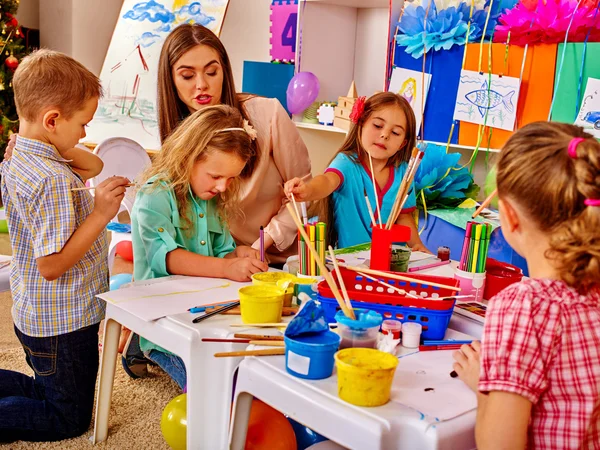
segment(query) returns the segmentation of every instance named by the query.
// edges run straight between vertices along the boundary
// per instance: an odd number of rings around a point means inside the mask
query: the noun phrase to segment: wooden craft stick
[[[381,225],[383,225],[382,220],[380,207],[378,199],[377,188],[377,186],[374,172],[372,158],[371,154],[367,152],[369,156],[369,159],[371,175],[373,184],[374,193],[376,205],[376,209],[378,213],[380,226]]]
[[[93,186],[91,187],[73,188],[72,187],[71,191],[83,191],[94,190],[98,187],[97,186]],[[135,186],[135,183],[129,183],[123,186],[127,187],[131,187]]]
[[[261,335],[253,334],[239,333],[235,333],[234,336],[236,338],[254,340],[261,340],[280,341],[284,341],[284,337],[282,336]]]
[[[362,272],[356,272],[360,275],[366,278],[376,282],[393,290],[403,295],[405,295],[414,298],[421,298],[417,296],[406,291],[405,290],[392,285],[376,278],[368,275]]]
[[[385,278],[392,279],[414,283],[422,284],[430,286],[437,287],[459,292],[462,290],[459,287],[451,286],[420,279],[417,279],[405,276],[399,275],[395,273],[389,273],[381,271],[364,268],[363,267],[345,266],[349,270],[357,272],[361,272],[372,275],[380,276]]]
[[[348,309],[354,311],[350,300],[348,294],[338,263],[331,245],[329,245],[328,248],[330,256],[331,257],[340,287],[341,288],[343,297]]]
[[[411,157],[407,166],[407,170],[406,170],[402,179],[400,187],[396,195],[392,208],[392,210],[388,218],[386,225],[386,229],[390,229],[393,224],[393,218],[397,210],[399,203],[404,195],[404,192],[406,188],[409,174],[411,169],[418,154],[418,150],[415,146],[411,154]]]
[[[475,219],[484,209],[488,207],[494,197],[497,195],[498,191],[496,188],[481,204],[477,209],[472,216],[472,219]]]
[[[252,356],[264,356],[285,355],[285,348],[272,348],[274,349],[252,350],[232,352],[225,352],[215,353],[213,357],[229,357]]]
[[[260,340],[256,340],[258,341],[250,341],[249,344],[252,345],[258,345],[274,347],[285,347],[285,343],[283,341],[279,341],[273,340],[275,341]]]
[[[262,328],[283,327],[287,327],[288,323],[265,323],[247,324],[241,323],[239,324],[232,324],[228,325],[231,327],[244,328]]]
[[[322,277],[323,275],[333,293],[335,298],[345,315],[351,318],[355,318],[353,310],[348,308],[338,289],[336,284],[329,271],[320,257],[314,246],[310,241],[305,229],[300,221],[299,217],[292,208],[288,202],[286,206],[299,231],[303,237],[307,246],[314,256],[315,257],[315,261],[319,267]]]

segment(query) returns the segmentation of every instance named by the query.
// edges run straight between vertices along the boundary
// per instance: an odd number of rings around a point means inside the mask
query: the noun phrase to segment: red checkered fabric
[[[481,368],[479,390],[483,392],[498,391],[515,393],[533,402],[532,413],[528,433],[529,447],[539,449],[600,449],[600,291],[584,296],[580,295],[562,281],[543,279],[539,280],[527,280],[507,288],[492,299],[488,308],[482,341]]]

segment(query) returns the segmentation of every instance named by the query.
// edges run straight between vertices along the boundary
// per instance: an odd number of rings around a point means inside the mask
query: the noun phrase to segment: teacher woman
[[[248,163],[242,175],[242,185],[240,191],[240,215],[228,218],[230,230],[237,244],[259,248],[259,229],[263,225],[265,233],[265,251],[271,263],[283,263],[291,254],[297,254],[295,243],[297,232],[295,225],[284,205],[287,200],[282,185],[291,178],[308,176],[312,171],[307,149],[290,117],[277,99],[259,97],[253,95],[236,93],[229,58],[223,44],[213,32],[200,24],[184,24],[173,30],[164,42],[160,56],[158,72],[158,115],[161,143],[173,131],[180,121],[195,111],[210,105],[225,104],[237,108],[245,119],[257,130],[258,135],[255,141],[257,157]]]

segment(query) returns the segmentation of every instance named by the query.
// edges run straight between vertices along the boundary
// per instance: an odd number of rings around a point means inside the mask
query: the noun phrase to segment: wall
[[[20,24],[25,27],[33,29],[39,29],[39,11],[40,7],[39,0],[21,0],[19,6],[17,13],[17,18]]]
[[[66,53],[78,60],[94,73],[99,75],[122,4],[124,0],[39,0],[39,25],[41,46]]]

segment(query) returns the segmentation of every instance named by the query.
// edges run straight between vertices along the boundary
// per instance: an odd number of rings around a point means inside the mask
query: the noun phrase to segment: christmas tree
[[[18,120],[14,101],[12,85],[12,77],[20,61],[25,55],[25,47],[23,43],[23,32],[15,16],[19,5],[19,0],[0,0],[0,119],[0,162],[3,157],[6,145],[10,134],[18,132]]]

